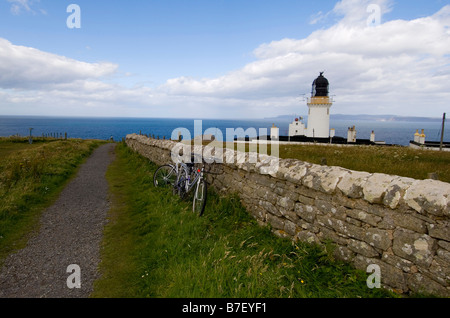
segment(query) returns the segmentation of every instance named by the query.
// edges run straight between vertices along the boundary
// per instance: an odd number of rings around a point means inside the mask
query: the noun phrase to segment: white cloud
[[[11,12],[16,15],[18,15],[25,11],[26,12],[36,13],[36,11],[32,9],[33,4],[40,1],[38,0],[9,0],[7,1],[11,3]],[[39,11],[44,14],[46,14],[45,10],[40,9]]]
[[[259,45],[253,52],[255,60],[239,69],[231,71],[219,77],[198,79],[187,76],[170,79],[156,89],[143,86],[127,87],[112,83],[111,76],[117,72],[118,66],[111,63],[87,63],[26,47],[16,46],[0,38],[0,89],[0,112],[4,114],[18,113],[16,105],[24,105],[22,111],[31,114],[42,114],[42,109],[49,109],[49,114],[108,115],[128,116],[183,117],[187,113],[194,117],[264,117],[295,113],[302,116],[308,110],[300,95],[310,93],[312,81],[323,70],[331,84],[331,89],[336,101],[332,111],[336,113],[389,113],[401,115],[440,116],[448,109],[450,78],[450,6],[446,6],[434,15],[409,21],[403,20],[388,21],[374,27],[367,26],[367,4],[374,3],[379,5],[383,14],[392,10],[392,2],[385,0],[342,0],[330,12],[317,15],[317,24],[332,18],[340,18],[337,22],[327,28],[319,29],[303,39],[283,39]]]
[[[14,45],[8,41],[0,38],[0,88],[31,89],[38,89],[61,83],[69,83],[80,79],[99,78],[113,74],[116,70],[118,66],[111,63],[86,63],[42,51],[28,47]]]
[[[367,26],[367,22],[368,18],[373,13],[372,8],[375,6],[379,8],[381,16],[391,11],[392,10],[393,2],[392,0],[342,0],[337,3],[334,8],[329,14],[335,15],[342,18],[338,23],[342,24],[363,27]]]
[[[196,79],[184,77],[169,80],[162,88],[169,94],[193,96],[214,96],[226,99],[252,100],[254,104],[264,105],[268,98],[279,98],[280,102],[310,91],[311,83],[321,70],[325,72],[331,83],[332,93],[336,95],[337,102],[334,111],[341,112],[375,113],[386,110],[398,114],[425,115],[430,113],[430,109],[424,110],[426,105],[433,105],[434,115],[442,114],[450,97],[450,25],[450,6],[445,7],[433,16],[408,21],[400,20],[385,22],[375,27],[367,26],[367,5],[375,2],[381,7],[381,14],[391,10],[391,3],[385,0],[375,1],[343,0],[336,5],[332,13],[343,18],[329,28],[316,31],[305,39],[284,39],[264,44],[255,49],[254,55],[257,60],[240,69],[229,73],[221,77],[210,79]],[[261,109],[272,114],[280,114],[279,103],[274,103],[271,108]]]
[[[319,11],[311,16],[310,20],[310,24],[314,25],[315,24],[319,23],[323,21],[328,18],[329,13],[324,14],[322,11]]]

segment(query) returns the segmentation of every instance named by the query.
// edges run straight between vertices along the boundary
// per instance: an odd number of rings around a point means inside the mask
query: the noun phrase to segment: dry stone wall
[[[370,264],[377,264],[381,271],[381,282],[383,286],[403,293],[412,292],[424,292],[446,297],[450,297],[450,184],[434,180],[420,180],[384,174],[352,171],[344,168],[317,165],[291,159],[280,159],[277,171],[270,174],[260,173],[267,167],[264,163],[270,162],[270,157],[265,156],[265,161],[254,164],[246,163],[227,163],[214,165],[214,174],[208,174],[208,182],[218,190],[228,193],[238,193],[244,206],[262,224],[269,224],[277,235],[307,242],[320,244],[331,240],[336,246],[335,257],[351,263],[357,268],[365,271]],[[171,150],[177,143],[167,140],[157,140],[134,134],[127,136],[126,143],[133,149],[157,164],[171,163]],[[249,155],[235,152],[236,158]]]

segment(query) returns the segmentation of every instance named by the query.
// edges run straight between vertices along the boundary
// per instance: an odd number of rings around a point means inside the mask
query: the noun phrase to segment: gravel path
[[[56,202],[43,213],[39,233],[32,237],[25,248],[9,256],[6,260],[0,272],[0,297],[5,298],[88,298],[93,289],[93,282],[100,276],[97,269],[100,259],[100,245],[102,238],[103,229],[107,222],[107,216],[109,208],[108,193],[108,184],[105,178],[107,168],[114,158],[114,150],[115,144],[107,144],[98,148],[80,169],[77,176],[67,185]],[[74,264],[79,266],[81,288],[68,288],[68,282],[77,282],[76,275],[78,271],[68,271],[68,267]]]

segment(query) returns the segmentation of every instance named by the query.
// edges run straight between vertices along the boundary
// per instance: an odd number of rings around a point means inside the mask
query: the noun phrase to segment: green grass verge
[[[109,168],[107,175],[112,195],[112,206],[109,223],[105,228],[100,269],[102,276],[95,284],[93,297],[104,298],[212,298],[351,297],[392,297],[396,296],[383,289],[369,289],[366,284],[367,273],[353,269],[350,265],[333,260],[332,246],[322,247],[299,243],[277,237],[266,227],[261,227],[245,210],[236,196],[221,197],[210,189],[205,215],[200,218],[192,212],[190,202],[181,201],[169,191],[155,188],[152,183],[153,174],[157,167],[141,156],[133,152],[122,143],[116,149],[117,159]]]
[[[280,145],[280,157],[297,159],[317,164],[321,164],[322,158],[326,158],[328,166],[338,166],[357,171],[364,171],[372,173],[382,173],[412,178],[421,180],[427,179],[429,173],[436,173],[440,181],[450,182],[450,152],[414,149],[407,147],[360,146],[344,147],[339,147],[319,145],[290,146]]]
[[[75,140],[44,142],[34,143],[30,146],[26,140],[0,138],[0,145],[0,203],[0,264],[8,254],[25,246],[30,233],[38,228],[39,218],[43,210],[55,200],[66,184],[74,175],[80,165],[103,141],[83,140]]]

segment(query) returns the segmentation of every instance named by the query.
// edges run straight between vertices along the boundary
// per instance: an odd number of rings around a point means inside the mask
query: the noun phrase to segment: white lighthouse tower
[[[323,72],[321,72],[319,77],[313,81],[312,92],[307,104],[309,109],[306,136],[312,138],[330,138],[330,109],[332,105],[332,101],[329,96],[329,81],[323,76]]]

